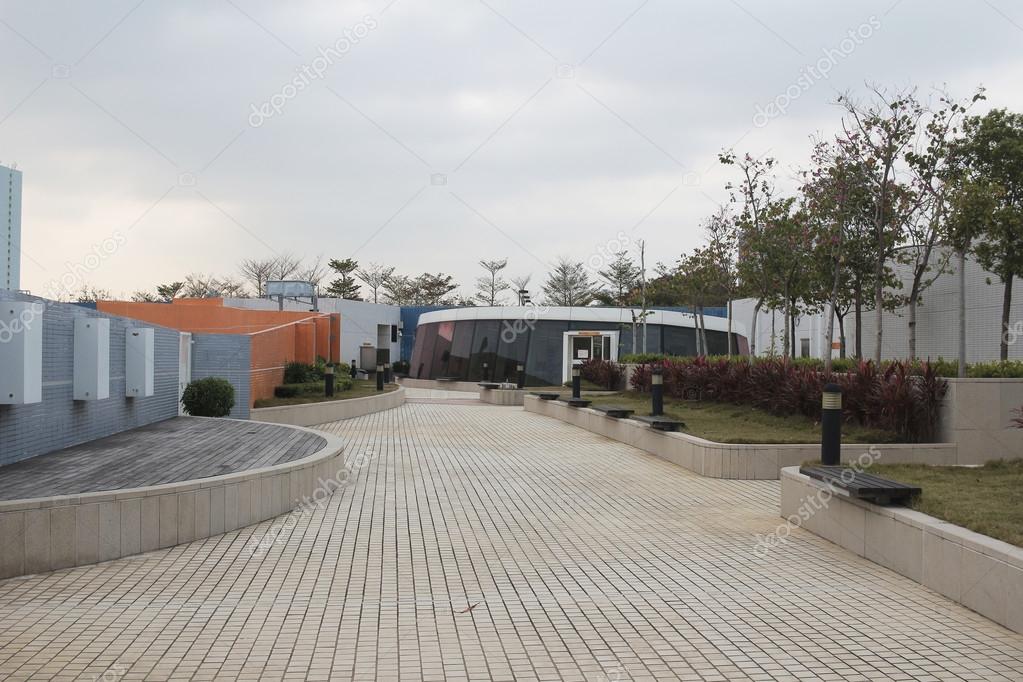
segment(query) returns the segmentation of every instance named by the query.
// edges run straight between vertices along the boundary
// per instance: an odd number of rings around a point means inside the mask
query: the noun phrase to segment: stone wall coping
[[[364,404],[371,403],[391,394],[400,393],[404,393],[404,388],[400,385],[394,390],[381,392],[375,395],[344,399],[297,404],[295,405],[285,405],[251,409],[251,416],[274,414],[287,413],[297,408],[307,408],[311,406],[317,406],[322,407],[327,405],[340,404]],[[323,432],[315,431],[319,435],[324,435]]]
[[[305,426],[352,418],[391,409],[405,403],[406,395],[404,387],[399,385],[396,389],[364,397],[253,409],[250,412],[250,420],[294,426]],[[324,433],[316,431],[320,436]]]
[[[896,520],[977,552],[1019,568],[1023,570],[1023,549],[1010,544],[909,508],[877,505],[858,499],[842,496],[841,501],[866,510],[868,512]],[[781,470],[782,479],[791,479],[821,490],[828,489],[827,484],[800,473],[798,467],[786,467]]]
[[[335,456],[344,449],[343,441],[335,435],[303,427],[281,424],[281,426],[313,433],[326,441],[323,447],[306,457],[279,464],[209,477],[140,487],[57,496],[0,501],[0,513],[6,512],[107,502],[161,495],[173,492],[186,492],[256,479],[264,476],[301,470],[316,465],[321,461]]]

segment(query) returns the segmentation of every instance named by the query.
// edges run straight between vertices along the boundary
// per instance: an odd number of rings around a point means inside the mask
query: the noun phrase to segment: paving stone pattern
[[[135,558],[0,583],[0,678],[121,679],[558,680],[1023,680],[1023,638],[908,580],[801,530],[763,557],[754,555],[755,535],[771,533],[779,524],[779,482],[704,479],[635,449],[517,408],[419,403],[323,427],[347,440],[351,482],[322,505],[283,519]]]
[[[310,455],[324,447],[326,439],[311,432],[257,422],[179,417],[0,467],[0,501],[125,489],[191,480],[281,464]]]

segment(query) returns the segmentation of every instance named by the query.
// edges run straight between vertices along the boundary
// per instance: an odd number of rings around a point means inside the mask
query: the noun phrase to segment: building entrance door
[[[587,331],[581,330],[564,333],[564,346],[563,381],[568,381],[571,377],[571,367],[577,362],[581,363],[591,359],[617,361],[618,355],[618,331]]]

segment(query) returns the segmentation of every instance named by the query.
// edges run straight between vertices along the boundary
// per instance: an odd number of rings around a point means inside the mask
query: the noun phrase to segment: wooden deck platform
[[[311,455],[326,445],[325,439],[311,432],[268,423],[179,417],[0,467],[0,500],[26,499],[141,487],[209,477],[285,463]]]

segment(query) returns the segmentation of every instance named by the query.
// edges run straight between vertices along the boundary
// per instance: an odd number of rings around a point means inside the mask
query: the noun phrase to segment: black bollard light
[[[388,384],[392,382],[391,364],[389,362],[384,364],[384,382]]]
[[[376,367],[376,387],[377,391],[382,391],[384,387],[384,369],[383,365],[379,364]]]
[[[489,382],[489,371],[488,369],[489,365],[485,360],[482,364],[482,378],[483,382]]]
[[[663,368],[658,366],[651,369],[652,407],[652,416],[663,416]]]
[[[838,466],[841,462],[841,428],[842,406],[842,390],[840,386],[830,382],[823,388],[822,401],[821,428],[821,461],[823,466]]]
[[[356,364],[356,360],[353,359],[351,362],[350,373],[351,378],[354,379],[356,378],[358,372]]]
[[[581,370],[579,365],[577,362],[573,364],[572,371],[572,399],[581,399]]]
[[[331,365],[327,365],[324,371],[325,387],[325,397],[333,397],[335,393],[335,380],[334,367]]]
[[[525,371],[523,363],[517,363],[517,388],[522,389],[525,387]]]

